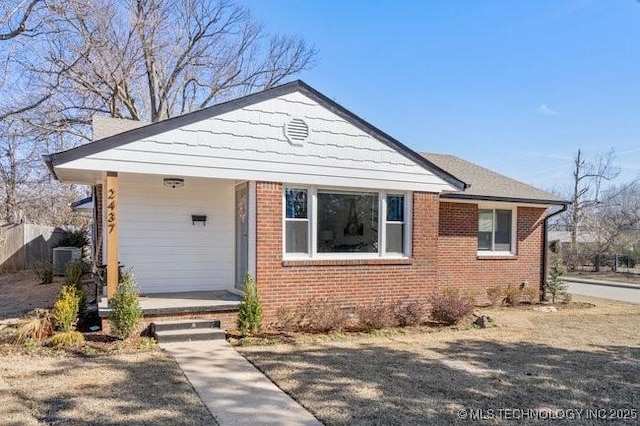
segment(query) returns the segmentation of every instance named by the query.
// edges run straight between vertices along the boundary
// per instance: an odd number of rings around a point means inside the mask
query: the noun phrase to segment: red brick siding
[[[437,289],[438,207],[438,195],[429,193],[413,193],[413,252],[411,261],[390,261],[385,259],[364,261],[283,261],[282,204],[282,183],[258,182],[256,187],[257,209],[256,281],[265,312],[265,325],[273,321],[278,306],[296,306],[312,297],[328,297],[345,306],[352,306],[359,303],[371,303],[380,297],[388,300],[408,297],[422,299]]]
[[[542,221],[545,208],[517,207],[517,250],[515,258],[477,258],[477,236],[478,208],[476,204],[440,202],[440,212],[438,267],[438,280],[441,286],[453,286],[470,290],[475,289],[478,294],[484,297],[486,287],[498,285],[519,285],[525,281],[533,286],[540,287],[542,237]]]

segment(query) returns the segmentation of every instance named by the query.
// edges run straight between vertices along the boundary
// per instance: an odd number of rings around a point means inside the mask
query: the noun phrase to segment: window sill
[[[514,254],[484,254],[478,253],[477,256],[477,260],[517,260],[518,256]]]
[[[349,266],[372,265],[413,265],[413,259],[409,258],[370,258],[368,259],[315,259],[293,260],[282,260],[282,266],[285,267],[316,266]]]

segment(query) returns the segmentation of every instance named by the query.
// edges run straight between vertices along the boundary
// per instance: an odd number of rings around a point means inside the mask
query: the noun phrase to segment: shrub
[[[244,335],[250,334],[248,335],[259,333],[261,326],[263,313],[262,312],[262,306],[258,296],[256,283],[253,277],[249,274],[247,274],[244,283],[244,293],[242,301],[239,307],[239,311],[237,324],[240,332]]]
[[[372,304],[361,305],[356,306],[355,310],[356,316],[357,314],[359,328],[363,330],[370,330],[379,329],[395,325],[394,322],[394,318],[391,312],[391,305],[385,304],[382,300],[378,300]]]
[[[561,277],[566,273],[566,268],[564,265],[560,256],[557,256],[554,265],[551,269],[545,284],[545,289],[551,294],[552,298],[552,303],[555,303],[557,297],[563,295],[567,289],[567,285]]]
[[[392,313],[396,324],[402,327],[418,325],[422,323],[426,315],[427,310],[425,304],[418,301],[397,301],[392,307]]]
[[[64,230],[62,235],[55,247],[77,247],[83,250],[88,246],[89,242],[89,237],[87,229],[70,229],[68,230]]]
[[[13,341],[20,344],[23,344],[29,341],[40,341],[50,337],[53,333],[53,328],[54,322],[50,311],[46,309],[35,309],[28,314],[26,319],[20,322],[13,337]]]
[[[319,333],[339,330],[344,326],[348,319],[347,312],[338,305],[327,298],[318,298],[314,297],[306,301],[299,309],[299,329],[306,332]]]
[[[508,285],[504,291],[504,300],[503,298],[504,303],[510,306],[514,306],[520,303],[522,295],[522,289],[514,286]]]
[[[67,331],[71,331],[73,324],[77,317],[79,312],[80,296],[74,286],[64,285],[61,290],[57,300],[54,305],[53,314],[54,321],[57,329],[65,332]]]
[[[567,292],[564,292],[562,296],[562,303],[565,304],[570,304],[573,298],[572,294]]]
[[[139,344],[139,349],[141,350],[148,351],[154,349],[157,345],[155,338],[149,337],[142,337]]]
[[[293,331],[297,330],[299,326],[300,318],[299,312],[295,309],[290,308],[281,306],[276,309],[276,328],[283,330],[289,331]]]
[[[523,296],[525,301],[530,304],[534,304],[538,302],[540,298],[540,294],[539,289],[531,286],[525,286],[523,290]]]
[[[54,273],[53,266],[51,262],[43,262],[39,261],[34,263],[32,269],[34,273],[42,285],[43,284],[49,284],[53,282]]]
[[[81,285],[82,276],[84,272],[84,265],[81,261],[78,260],[71,262],[67,265],[65,273],[65,284],[72,285],[76,287],[80,287]]]
[[[109,320],[114,335],[120,338],[129,338],[138,326],[142,317],[142,311],[139,302],[139,297],[136,280],[132,271],[128,270],[123,274],[121,282],[119,282],[117,292],[115,296],[110,302],[110,307],[112,310]]]
[[[76,291],[79,301],[79,314],[84,315],[86,307],[86,298],[84,290],[82,284],[82,276],[84,272],[84,265],[82,261],[77,260],[68,264],[66,268],[64,281],[66,285],[72,286]]]
[[[495,287],[490,287],[486,289],[487,296],[492,306],[496,307],[502,303],[503,295],[503,291],[501,286],[493,286]]]
[[[474,306],[472,301],[469,297],[464,297],[448,294],[435,294],[430,297],[431,309],[430,316],[433,320],[448,325],[452,325],[456,324],[465,317],[472,313]]]
[[[82,345],[84,343],[85,339],[83,334],[77,331],[66,331],[64,332],[57,333],[53,336],[52,336],[49,342],[51,346],[58,347],[73,347]]]

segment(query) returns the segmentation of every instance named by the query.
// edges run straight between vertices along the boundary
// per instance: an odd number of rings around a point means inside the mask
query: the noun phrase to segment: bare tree
[[[33,84],[33,76],[25,72],[24,65],[28,63],[43,63],[42,36],[49,35],[52,29],[51,25],[55,19],[51,11],[64,0],[6,0],[0,4],[0,121],[4,120],[13,115],[18,115],[38,107],[50,97],[52,92],[49,88],[43,92],[37,89],[38,85]]]
[[[38,5],[43,3],[43,0],[26,0],[12,1],[6,0],[0,7],[0,41],[5,41],[23,35],[30,35],[36,31],[39,25],[36,23],[31,26],[29,20]]]
[[[43,147],[33,127],[27,124],[29,115],[41,107],[52,96],[54,87],[37,84],[37,76],[27,73],[27,64],[41,64],[46,54],[46,37],[53,35],[56,27],[56,16],[52,11],[63,4],[63,0],[7,0],[0,3],[0,201],[0,223],[28,221],[36,214],[37,209],[29,208],[44,198],[43,188],[49,185],[47,176],[41,165],[40,154]],[[62,198],[48,195],[53,200],[60,202]]]
[[[602,192],[602,200],[584,220],[584,228],[595,237],[590,247],[594,261],[594,271],[599,273],[603,255],[627,251],[628,247],[636,244],[636,232],[640,224],[640,184],[637,179],[626,184],[618,186],[611,186]]]
[[[94,114],[153,122],[202,108],[229,98],[274,86],[293,75],[314,66],[318,51],[298,36],[269,35],[261,24],[254,20],[247,9],[227,0],[95,0],[89,4],[79,1],[71,1],[61,14],[60,32],[71,36],[51,40],[49,66],[31,71],[54,78],[63,75],[55,101],[50,103],[56,113],[56,119],[46,124],[51,128],[65,128],[79,136],[89,133],[76,128],[87,126]]]
[[[0,183],[4,203],[0,211],[5,221],[24,217],[26,210],[30,219],[49,222],[67,217],[69,207],[60,203],[78,194],[78,188],[62,187],[48,178],[37,158],[40,153],[73,147],[90,139],[92,116],[100,115],[137,120],[156,121],[203,108],[217,102],[273,86],[298,73],[314,66],[318,51],[299,36],[268,34],[264,26],[251,17],[249,10],[229,0],[10,0],[0,6],[0,44],[0,101],[0,130],[11,130],[0,135]]]
[[[619,168],[614,165],[615,153],[613,149],[601,154],[590,160],[584,158],[582,151],[579,149],[574,160],[574,166],[572,174],[572,195],[571,199],[572,203],[569,209],[569,217],[568,226],[571,238],[570,251],[568,262],[570,267],[575,268],[578,254],[578,247],[577,240],[580,227],[587,212],[600,203],[601,187],[603,182],[613,180],[618,176],[620,172]]]

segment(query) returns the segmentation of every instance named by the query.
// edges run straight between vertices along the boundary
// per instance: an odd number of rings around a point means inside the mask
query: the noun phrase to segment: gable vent
[[[309,135],[309,128],[306,122],[299,118],[294,118],[285,124],[285,135],[290,142],[294,144],[300,144],[306,140]]]

